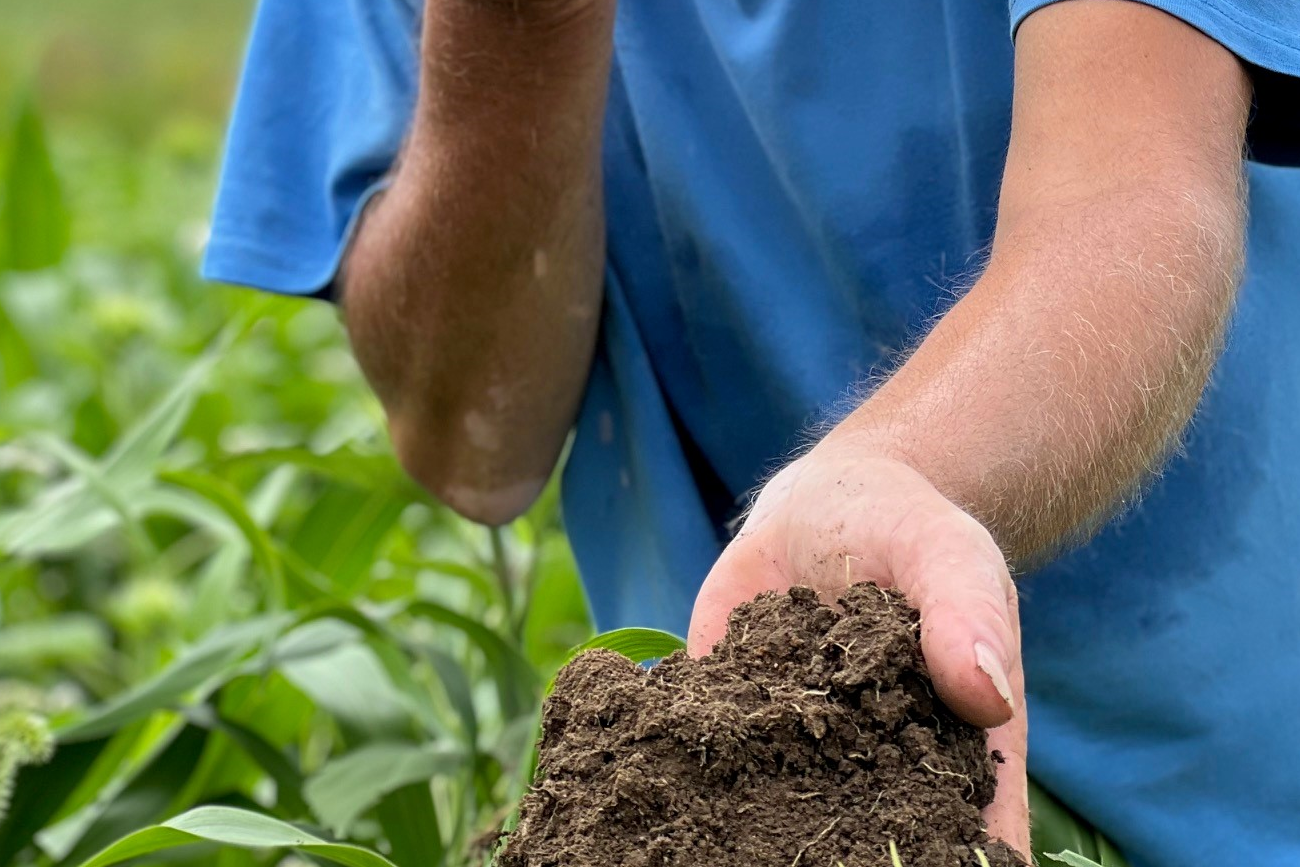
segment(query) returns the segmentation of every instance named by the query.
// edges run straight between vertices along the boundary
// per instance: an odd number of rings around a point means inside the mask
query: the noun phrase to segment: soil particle
[[[809,588],[764,596],[734,611],[726,638],[702,661],[675,654],[648,671],[609,651],[586,652],[563,670],[545,707],[537,782],[522,803],[520,821],[498,859],[499,867],[657,867],[688,864],[715,867],[888,867],[891,840],[906,867],[975,867],[979,848],[993,867],[1023,864],[1014,852],[985,834],[979,811],[994,798],[995,774],[984,732],[959,720],[935,698],[918,644],[919,616],[894,592],[862,584],[847,590],[837,610],[822,604]]]

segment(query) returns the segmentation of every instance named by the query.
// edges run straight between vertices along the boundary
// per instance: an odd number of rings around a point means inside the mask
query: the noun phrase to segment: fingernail
[[[989,644],[982,642],[977,642],[974,646],[974,650],[978,668],[987,675],[997,691],[1010,710],[1014,713],[1015,707],[1009,676],[999,656]]]

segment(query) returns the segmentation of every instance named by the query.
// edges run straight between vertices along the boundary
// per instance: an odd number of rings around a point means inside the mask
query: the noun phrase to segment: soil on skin
[[[545,709],[537,782],[522,804],[520,821],[498,860],[499,867],[704,867],[873,867],[890,864],[889,843],[895,842],[904,867],[976,867],[979,847],[993,867],[1024,864],[1012,850],[985,835],[979,810],[993,799],[996,774],[983,731],[962,722],[935,699],[918,644],[919,616],[895,593],[867,585],[848,589],[838,611],[820,603],[813,591],[799,587],[784,595],[767,595],[734,611],[726,638],[702,661],[675,654],[648,671],[607,650],[585,653],[562,671]]]

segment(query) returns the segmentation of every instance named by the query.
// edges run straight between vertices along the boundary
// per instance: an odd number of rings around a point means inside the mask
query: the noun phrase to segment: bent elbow
[[[521,480],[504,472],[501,466],[485,462],[482,455],[469,453],[463,444],[448,443],[392,419],[390,433],[398,461],[408,475],[439,501],[468,521],[492,527],[504,526],[522,516],[540,495],[546,484],[547,478]]]
[[[481,488],[460,484],[448,484],[432,492],[439,500],[463,518],[473,522],[491,527],[499,527],[510,523],[523,515],[538,497],[545,484],[544,479],[540,484],[532,482],[514,482],[503,488]]]

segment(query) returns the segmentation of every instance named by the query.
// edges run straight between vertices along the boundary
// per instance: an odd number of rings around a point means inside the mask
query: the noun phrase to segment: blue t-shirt
[[[684,632],[697,588],[719,552],[744,494],[795,446],[807,423],[917,334],[991,237],[1011,112],[1012,28],[1045,0],[911,0],[621,0],[605,145],[608,257],[603,329],[564,480],[566,522],[600,626],[649,625]],[[1032,711],[1030,770],[1120,844],[1137,867],[1300,864],[1300,746],[1291,729],[1300,715],[1300,470],[1291,452],[1300,430],[1300,170],[1252,164],[1249,266],[1226,352],[1182,456],[1133,512],[1090,544],[1023,581],[1024,650]],[[327,295],[352,219],[393,162],[416,98],[420,0],[262,0],[234,120],[205,270],[207,277],[289,293]],[[1283,163],[1297,158],[1300,127],[1300,5],[1294,0],[1143,0],[1190,22],[1250,63],[1258,87],[1250,144],[1257,157]]]

